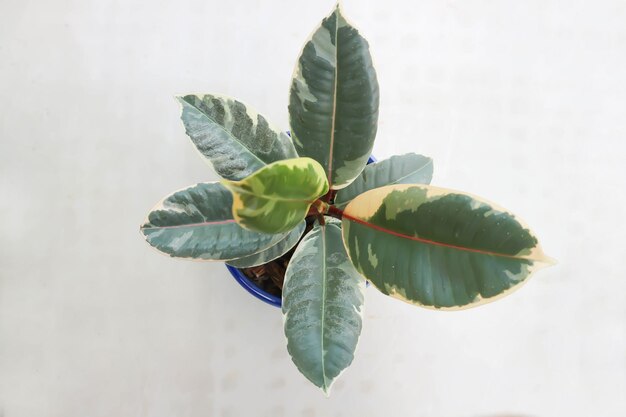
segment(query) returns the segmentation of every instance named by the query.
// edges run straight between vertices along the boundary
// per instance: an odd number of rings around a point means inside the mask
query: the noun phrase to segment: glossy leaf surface
[[[328,190],[328,186],[323,169],[316,161],[310,158],[297,158],[273,163],[263,168],[241,181],[223,181],[233,194],[233,203],[232,210],[234,217],[239,224],[248,229],[268,233],[275,233],[286,232],[297,226],[305,217],[312,203],[320,196],[324,195]]]
[[[220,183],[201,183],[176,192],[167,197],[151,210],[146,220],[140,229],[148,243],[160,251],[174,257],[208,260],[227,260],[250,255],[259,252],[279,242],[285,236],[260,233],[247,230],[237,224],[232,215],[232,194]]]
[[[231,98],[208,94],[203,95],[188,95],[177,97],[182,106],[181,119],[192,142],[200,153],[214,168],[218,175],[226,179],[233,180],[242,179],[268,164],[280,160],[298,157],[289,136],[269,124],[265,118],[244,104]]]
[[[520,286],[534,270],[551,262],[543,253],[534,234],[511,213],[484,200],[459,192],[423,185],[394,185],[372,190],[357,197],[346,207],[343,219],[343,237],[350,257],[356,268],[384,293],[412,303],[433,308],[455,309],[468,307],[493,300]]]
[[[322,164],[332,189],[339,189],[349,184],[361,171],[366,164],[372,150],[377,128],[379,97],[379,88],[367,41],[345,20],[338,6],[322,23],[305,45],[295,69],[290,92],[289,113],[292,136],[299,155],[313,158]]]
[[[316,225],[312,231],[306,235],[297,248],[288,266],[284,283],[282,305],[284,320],[284,329],[288,343],[287,347],[293,361],[303,375],[316,385],[328,393],[332,384],[342,371],[351,364],[362,327],[362,319],[365,282],[351,264],[342,242],[340,222],[327,218],[329,222],[324,226]]]
[[[272,246],[258,253],[245,257],[227,261],[229,265],[239,268],[244,268],[262,265],[282,256],[294,247],[298,242],[302,236],[306,223],[303,221],[293,229],[285,234],[284,238]]]
[[[433,172],[433,163],[432,159],[424,156],[412,153],[401,155],[396,155],[384,160],[367,165],[358,177],[347,187],[338,191],[334,201],[334,205],[339,208],[344,208],[352,199],[365,192],[372,189],[395,184],[429,184],[432,178]]]

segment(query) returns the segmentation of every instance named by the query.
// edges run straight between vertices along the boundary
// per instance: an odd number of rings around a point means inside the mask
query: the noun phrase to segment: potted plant
[[[416,305],[439,310],[463,309],[492,301],[519,287],[537,269],[550,263],[529,228],[510,212],[486,200],[461,192],[430,186],[432,160],[410,153],[367,165],[375,139],[378,119],[379,89],[367,42],[336,7],[320,24],[302,50],[293,75],[289,101],[290,137],[239,100],[211,94],[180,96],[183,123],[194,146],[224,180],[193,185],[168,196],[152,209],[140,229],[149,244],[173,257],[226,262],[241,269],[260,266],[271,272],[270,264],[280,258],[286,265],[282,287],[282,309],[288,353],[302,374],[327,394],[334,380],[351,364],[362,326],[363,296],[366,280],[383,293]]]

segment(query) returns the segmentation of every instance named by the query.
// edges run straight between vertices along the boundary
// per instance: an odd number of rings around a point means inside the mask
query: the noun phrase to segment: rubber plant
[[[150,245],[173,257],[226,262],[241,268],[267,263],[298,245],[287,267],[282,295],[282,309],[288,353],[301,373],[326,393],[339,375],[351,364],[362,326],[364,292],[366,280],[384,294],[423,307],[441,310],[464,309],[492,301],[519,287],[537,269],[550,263],[530,228],[506,209],[467,193],[430,186],[432,159],[411,153],[394,157],[366,166],[376,135],[379,107],[379,86],[366,39],[346,20],[338,5],[308,39],[297,61],[289,95],[290,136],[239,100],[212,94],[178,96],[186,132],[196,149],[224,180],[216,182],[196,184],[167,196],[150,213],[140,229]],[[304,235],[305,218],[315,218],[313,228]]]

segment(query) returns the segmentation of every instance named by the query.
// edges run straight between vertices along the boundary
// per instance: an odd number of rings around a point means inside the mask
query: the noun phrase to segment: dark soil
[[[300,242],[293,247],[293,248],[282,256],[266,264],[248,268],[241,268],[240,271],[252,281],[257,286],[264,291],[274,296],[281,297],[284,279],[287,266],[295,250]],[[310,216],[306,218],[306,225],[305,230],[302,236],[303,237],[312,229],[316,216]]]

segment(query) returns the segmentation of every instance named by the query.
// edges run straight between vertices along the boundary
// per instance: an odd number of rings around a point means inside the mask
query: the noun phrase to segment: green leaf
[[[354,198],[368,190],[394,184],[429,184],[432,178],[433,170],[433,159],[413,153],[407,154],[393,156],[389,158],[366,166],[360,175],[347,187],[338,191],[333,204],[338,208],[343,208]]]
[[[303,221],[290,231],[285,234],[285,237],[274,245],[258,253],[245,257],[232,260],[225,262],[230,265],[239,268],[246,268],[265,264],[282,256],[294,247],[299,241],[305,229],[306,222]]]
[[[225,187],[218,183],[201,183],[171,194],[155,206],[150,212],[147,219],[140,229],[148,243],[160,251],[174,257],[208,260],[227,260],[247,256],[261,251],[275,244],[285,237],[282,235],[275,235],[253,232],[242,228],[234,221],[231,210],[233,196]]]
[[[314,158],[324,166],[331,189],[339,189],[349,184],[362,171],[371,153],[377,129],[379,97],[379,88],[367,41],[345,20],[338,6],[322,23],[305,45],[297,64],[292,81],[289,106],[291,133],[299,155]]]
[[[282,309],[284,317],[284,330],[288,342],[287,347],[293,361],[302,374],[314,384],[328,393],[332,384],[342,371],[351,364],[362,327],[362,321],[365,281],[351,265],[342,242],[340,223],[329,218],[325,226],[316,225],[298,246],[287,268],[282,297]]]
[[[290,138],[284,133],[270,125],[266,119],[244,104],[231,98],[208,94],[204,95],[188,95],[177,97],[182,106],[181,119],[192,142],[203,157],[212,165],[217,174],[226,179],[233,180],[242,179],[268,164],[278,160],[298,157]]]
[[[345,209],[343,220],[343,237],[350,257],[356,268],[382,292],[411,303],[433,308],[450,309],[466,308],[494,300],[520,286],[532,272],[550,262],[542,251],[534,234],[520,220],[504,209],[481,199],[462,193],[424,185],[392,185],[369,191],[355,198]]]
[[[296,158],[273,163],[263,168],[241,181],[222,181],[234,193],[232,212],[236,221],[242,226],[248,229],[268,233],[277,233],[289,231],[304,219],[312,203],[320,196],[324,195],[328,190],[328,186],[323,169],[315,160],[308,158]]]

